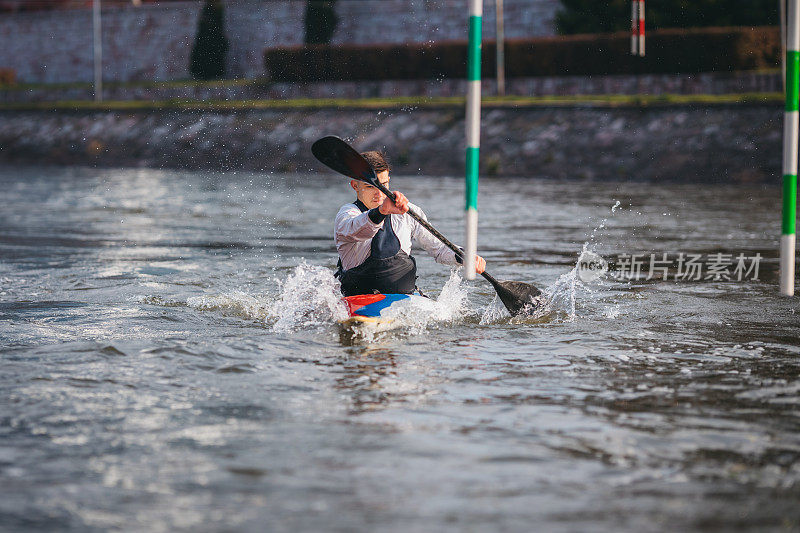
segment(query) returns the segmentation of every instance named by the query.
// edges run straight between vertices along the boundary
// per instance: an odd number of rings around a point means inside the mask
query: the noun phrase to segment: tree
[[[308,0],[306,8],[305,21],[305,44],[330,44],[333,35],[338,21],[338,17],[335,13],[334,8],[335,0]]]
[[[752,26],[775,25],[779,24],[779,2],[775,0],[654,0],[645,2],[646,26],[650,29],[703,27],[714,26]],[[562,8],[556,15],[556,22],[559,33],[564,34],[591,33],[604,33],[630,30],[631,0],[561,0]]]
[[[221,78],[225,73],[225,59],[228,46],[228,42],[224,33],[223,10],[221,0],[206,0],[200,16],[197,34],[190,58],[190,72],[193,78],[207,80]]]

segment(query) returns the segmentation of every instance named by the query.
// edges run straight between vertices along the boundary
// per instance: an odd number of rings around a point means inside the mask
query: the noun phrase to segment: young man
[[[415,290],[416,274],[416,265],[411,253],[411,241],[413,237],[438,263],[453,265],[458,263],[455,253],[438,240],[407,213],[410,206],[425,219],[425,214],[398,191],[394,191],[397,199],[393,202],[376,188],[362,181],[351,180],[350,185],[356,192],[357,200],[340,208],[335,220],[335,241],[340,259],[340,267],[338,273],[344,296],[378,293],[411,293]],[[381,152],[370,151],[361,154],[375,171],[379,182],[388,188],[390,167]],[[476,271],[480,274],[485,270],[485,260],[476,255]]]

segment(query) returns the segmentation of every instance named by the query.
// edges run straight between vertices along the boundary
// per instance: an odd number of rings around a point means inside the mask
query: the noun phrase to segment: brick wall
[[[196,31],[201,2],[188,1],[130,7],[112,7],[103,10],[103,79],[117,81],[142,80],[171,80],[188,78],[189,56]],[[93,76],[92,35],[92,14],[89,9],[29,13],[0,14],[0,68],[16,69],[18,81],[25,83],[62,83],[91,81]],[[333,43],[371,43],[466,39],[467,9],[465,0],[339,0],[336,5],[339,21]],[[228,65],[228,76],[253,78],[263,74],[262,50],[267,47],[301,44],[304,36],[305,0],[228,0],[226,4],[226,33],[230,42]],[[554,15],[560,0],[505,0],[505,30],[508,38],[552,35],[554,31]],[[495,5],[493,0],[484,0],[484,38],[493,38],[495,25]]]
[[[264,74],[263,58],[263,49],[272,47],[302,44],[304,39],[304,19],[306,2],[302,0],[271,0],[266,2],[250,0],[236,0],[226,3],[225,19],[225,30],[229,40],[228,69],[228,76],[238,78],[254,78]]]
[[[169,80],[188,77],[189,57],[199,14],[198,4],[191,2],[181,2],[174,4],[156,5],[139,8],[111,8],[103,11],[103,77],[107,80],[127,81],[137,79]],[[70,10],[27,13],[0,14],[0,66],[16,69],[18,82],[26,83],[64,83],[93,81],[93,35],[91,10]]]

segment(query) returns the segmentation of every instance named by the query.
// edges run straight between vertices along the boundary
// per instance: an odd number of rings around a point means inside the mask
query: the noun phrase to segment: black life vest
[[[370,254],[362,264],[347,270],[342,270],[340,259],[337,275],[341,282],[342,293],[346,296],[377,293],[402,293],[409,294],[415,291],[416,273],[415,259],[404,252],[401,248],[399,239],[393,231],[391,220],[392,215],[388,215],[384,220],[383,227],[372,237]],[[367,207],[359,200],[353,203],[363,212],[368,211]]]

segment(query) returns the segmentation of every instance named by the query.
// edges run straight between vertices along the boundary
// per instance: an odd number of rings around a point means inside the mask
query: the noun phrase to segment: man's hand
[[[480,256],[476,255],[475,261],[476,271],[477,274],[481,274],[485,271],[486,263],[484,259]]]
[[[484,259],[481,256],[477,255],[475,257],[475,263],[476,273],[481,274],[485,271],[486,263]],[[463,256],[456,256],[456,260],[459,264],[463,265]],[[463,248],[462,251],[463,254]]]
[[[394,191],[395,197],[395,201],[390,200],[387,196],[379,207],[380,213],[384,215],[397,214],[405,214],[409,209],[408,205],[409,201],[403,194],[398,191]]]

